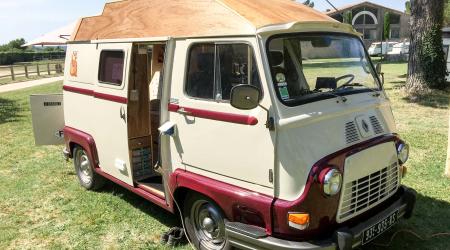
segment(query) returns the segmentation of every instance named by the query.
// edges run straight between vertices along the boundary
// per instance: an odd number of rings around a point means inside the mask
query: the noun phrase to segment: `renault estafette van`
[[[72,158],[80,184],[88,190],[99,189],[106,179],[118,184],[173,213],[182,215],[183,225],[192,244],[199,249],[348,249],[366,244],[393,226],[402,218],[410,218],[415,202],[415,192],[401,184],[408,155],[408,145],[398,136],[388,97],[358,33],[349,25],[339,23],[324,14],[289,0],[175,0],[126,0],[107,3],[101,16],[82,18],[68,45],[63,95],[31,96],[36,143],[40,145],[65,143],[65,156]]]

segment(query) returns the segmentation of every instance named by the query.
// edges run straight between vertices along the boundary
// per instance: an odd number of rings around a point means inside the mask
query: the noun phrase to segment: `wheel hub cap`
[[[215,207],[205,201],[198,201],[193,207],[192,216],[195,225],[196,233],[202,244],[206,246],[207,249],[221,249],[225,241],[225,226],[224,221],[222,217]]]
[[[213,233],[216,227],[215,224],[214,220],[208,217],[206,217],[205,219],[204,217],[202,224],[202,228],[206,231],[211,234],[212,233]]]
[[[85,183],[90,183],[92,180],[92,173],[89,159],[85,153],[86,152],[80,151],[77,158],[79,171],[80,179]]]

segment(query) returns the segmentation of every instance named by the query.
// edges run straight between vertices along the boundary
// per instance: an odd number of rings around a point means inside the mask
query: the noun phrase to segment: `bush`
[[[16,50],[11,50],[13,51],[5,52],[0,52],[0,65],[11,65],[18,62],[27,62],[43,60],[50,59],[57,59],[64,58],[65,56],[65,52],[63,51],[52,51],[32,52]]]

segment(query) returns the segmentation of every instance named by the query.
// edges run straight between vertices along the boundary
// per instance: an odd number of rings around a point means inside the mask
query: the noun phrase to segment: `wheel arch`
[[[202,195],[208,198],[216,204],[221,210],[225,218],[231,221],[237,221],[258,226],[265,228],[268,232],[272,232],[271,223],[271,205],[274,198],[253,191],[244,189],[230,184],[225,183],[203,176],[182,170],[177,170],[171,175],[170,182],[174,196],[177,202],[181,201],[180,208],[182,209],[182,203],[189,192],[194,192]]]
[[[184,203],[186,199],[186,198],[190,193],[204,196],[212,201],[220,210],[225,217],[229,220],[231,219],[225,212],[225,211],[221,206],[218,201],[209,195],[206,194],[190,188],[183,186],[177,188],[174,192],[174,202],[176,202],[174,208],[183,211]],[[177,207],[176,203],[177,204],[179,205]]]
[[[64,134],[66,146],[69,151],[71,159],[73,156],[73,151],[76,146],[82,147],[86,152],[94,164],[95,168],[99,166],[99,160],[96,145],[93,137],[89,134],[79,130],[66,126],[64,129]]]

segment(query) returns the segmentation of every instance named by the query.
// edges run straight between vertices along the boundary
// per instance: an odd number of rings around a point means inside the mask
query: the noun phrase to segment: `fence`
[[[24,63],[13,65],[4,66],[0,66],[0,79],[9,78],[14,81],[19,77],[31,78],[33,75],[38,77],[46,75],[58,74],[62,74],[64,71],[64,61],[57,61],[59,62],[35,63]]]

